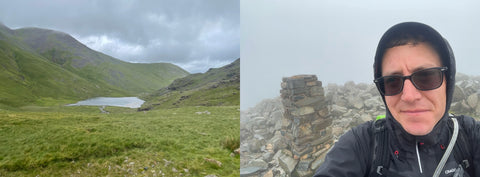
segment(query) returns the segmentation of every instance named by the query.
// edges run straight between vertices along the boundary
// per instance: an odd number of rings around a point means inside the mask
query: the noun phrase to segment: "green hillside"
[[[41,98],[47,97],[55,99],[67,99],[84,98],[99,95],[126,94],[122,91],[106,85],[94,85],[87,80],[76,75],[52,63],[45,61],[42,57],[37,54],[12,45],[5,41],[0,40],[0,64],[2,68],[0,71],[0,79],[2,83],[0,86],[0,104],[13,107],[21,106],[29,103],[33,103],[37,100]]]
[[[193,74],[187,76],[183,78],[177,79],[167,87],[165,87],[149,95],[142,97],[146,101],[139,110],[148,110],[158,108],[168,108],[188,106],[222,106],[239,105],[240,75],[240,58],[230,64],[220,68],[213,68],[205,73]]]
[[[167,63],[143,64],[124,62],[99,52],[90,49],[67,34],[55,31],[35,28],[27,28],[12,30],[0,24],[0,79],[2,83],[0,87],[0,107],[16,107],[31,104],[42,104],[42,100],[48,99],[63,100],[75,100],[98,96],[118,96],[137,95],[141,93],[150,92],[166,86],[176,79],[185,76],[189,73],[177,66]]]
[[[24,28],[15,30],[15,34],[26,44],[47,59],[81,76],[101,82],[105,82],[114,86],[122,88],[131,93],[137,93],[154,91],[171,83],[174,79],[186,76],[188,72],[172,64],[166,63],[144,64],[127,63],[104,54],[90,49],[67,34],[55,31],[35,28]]]

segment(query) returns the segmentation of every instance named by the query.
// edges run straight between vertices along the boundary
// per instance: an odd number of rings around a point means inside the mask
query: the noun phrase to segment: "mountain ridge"
[[[16,107],[31,104],[44,98],[61,99],[71,99],[76,100],[99,96],[130,96],[153,91],[168,85],[174,80],[189,75],[187,71],[175,65],[167,63],[142,64],[125,62],[115,58],[93,50],[84,45],[68,34],[48,29],[34,28],[24,28],[13,30],[4,25],[0,24],[0,72],[0,78],[3,83],[0,87],[0,106],[3,105]]]

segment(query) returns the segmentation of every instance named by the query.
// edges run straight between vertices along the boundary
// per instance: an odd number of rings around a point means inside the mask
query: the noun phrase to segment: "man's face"
[[[446,103],[446,82],[443,76],[444,80],[442,84],[439,88],[433,90],[423,91],[416,89],[415,87],[409,79],[405,80],[403,90],[401,93],[391,96],[385,96],[385,100],[388,108],[393,116],[402,126],[410,134],[419,136],[429,134],[433,128],[443,115],[445,111]],[[383,58],[382,69],[382,76],[397,75],[401,75],[406,76],[410,75],[414,72],[420,70],[435,67],[441,67],[441,61],[438,55],[431,46],[422,42],[415,45],[410,44],[394,47],[386,50]]]

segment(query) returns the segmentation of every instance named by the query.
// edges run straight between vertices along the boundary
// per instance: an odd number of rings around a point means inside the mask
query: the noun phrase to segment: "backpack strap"
[[[458,126],[458,122],[456,118],[451,118],[451,119],[454,124],[454,131],[448,146],[441,159],[434,172],[433,177],[439,177],[441,172],[443,169],[445,164],[450,156],[451,152],[457,141],[459,128]]]
[[[372,136],[373,141],[372,145],[373,149],[372,164],[370,170],[370,177],[386,177],[384,176],[393,177],[400,177],[400,175],[393,173],[389,170],[390,158],[389,150],[390,138],[388,131],[385,125],[386,121],[384,117],[378,118],[372,123],[373,137]]]
[[[454,157],[458,164],[460,164],[464,170],[468,172],[469,174],[473,174],[473,168],[471,167],[472,159],[471,153],[472,151],[470,141],[466,138],[468,137],[466,131],[465,133],[465,128],[463,124],[463,120],[464,116],[463,115],[457,116],[451,115],[450,118],[456,118],[458,121],[459,119],[460,127],[457,141],[454,147],[453,152]]]
[[[373,136],[373,151],[374,151],[373,155],[371,171],[374,173],[373,176],[382,176],[386,175],[384,173],[389,166],[389,156],[388,151],[389,137],[388,132],[385,125],[385,119],[378,119],[372,124]]]

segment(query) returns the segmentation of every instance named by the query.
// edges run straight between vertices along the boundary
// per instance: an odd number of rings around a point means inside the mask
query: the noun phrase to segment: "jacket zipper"
[[[418,142],[416,142],[416,150],[419,167],[420,171],[420,173],[424,174],[423,173],[422,166],[421,165],[421,161],[418,149]]]

